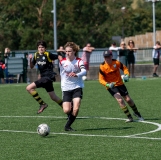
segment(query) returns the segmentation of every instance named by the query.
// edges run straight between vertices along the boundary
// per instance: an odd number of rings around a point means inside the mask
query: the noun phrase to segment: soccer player
[[[37,91],[34,89],[39,88],[45,88],[45,89],[48,93],[51,99],[56,102],[56,103],[62,107],[62,99],[61,99],[55,94],[53,86],[53,81],[55,81],[55,74],[53,71],[53,67],[52,60],[54,60],[58,59],[58,55],[55,55],[51,53],[46,51],[47,45],[45,41],[38,41],[37,44],[38,51],[35,53],[33,59],[31,54],[30,56],[29,54],[30,62],[30,67],[32,69],[36,63],[37,65],[41,75],[41,78],[34,82],[33,82],[26,87],[26,90],[32,95],[35,100],[39,103],[40,107],[37,113],[40,114],[38,113],[44,112],[42,111],[48,107],[48,106],[42,99],[39,95]]]
[[[86,75],[86,70],[83,61],[79,58],[76,57],[77,54],[79,50],[79,46],[73,42],[67,42],[65,46],[64,46],[66,54],[66,58],[60,61],[59,65],[60,69],[61,81],[61,87],[63,94],[63,107],[64,113],[69,114],[69,117],[64,129],[66,130],[64,131],[74,131],[71,127],[72,124],[75,120],[78,114],[81,101],[83,95],[83,91],[84,83],[82,79],[82,76]],[[71,106],[71,102],[73,102],[73,109]]]
[[[129,111],[125,103],[125,100],[130,107],[131,107],[134,112],[134,114],[138,119],[142,121],[144,120],[140,113],[139,113],[137,108],[134,102],[129,95],[129,94],[126,87],[123,82],[124,81],[128,81],[129,79],[129,72],[126,66],[124,65],[120,62],[114,59],[112,59],[112,51],[108,50],[109,51],[103,51],[104,61],[101,65],[100,63],[99,74],[99,82],[104,86],[105,86],[108,91],[117,101],[119,105],[128,118],[126,121],[127,122],[133,122],[133,118]],[[123,81],[120,74],[120,69],[124,71]]]

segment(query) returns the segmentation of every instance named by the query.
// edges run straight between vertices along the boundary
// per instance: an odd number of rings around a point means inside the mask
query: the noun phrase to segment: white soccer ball
[[[41,136],[45,137],[45,136],[49,135],[50,131],[50,129],[48,125],[46,124],[40,124],[37,129],[37,133]]]
[[[87,76],[84,76],[83,75],[82,80],[86,81],[84,80],[87,80]]]

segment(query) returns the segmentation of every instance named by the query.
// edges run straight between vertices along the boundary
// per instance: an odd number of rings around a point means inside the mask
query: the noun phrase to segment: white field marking
[[[82,134],[72,134],[71,131],[69,135],[69,133],[56,133],[52,132],[49,134],[62,135],[66,135],[77,136],[81,136],[98,137],[110,137],[127,138],[133,138],[146,139],[161,140],[161,138],[157,138],[145,137],[138,137],[139,135],[148,134],[156,132],[161,131],[161,124],[153,122],[145,121],[138,121],[136,122],[146,123],[158,126],[158,128],[154,130],[147,132],[135,134],[134,135],[120,136],[104,135],[98,135]],[[57,118],[61,119],[66,117],[47,116],[0,116],[0,118],[56,118],[57,120]],[[109,120],[107,119],[114,120],[124,120],[124,121],[127,119],[119,118],[115,118],[99,117],[78,117],[76,118],[87,119],[104,119]],[[2,132],[9,132],[26,133],[38,133],[36,132],[24,131],[8,130],[0,130]]]

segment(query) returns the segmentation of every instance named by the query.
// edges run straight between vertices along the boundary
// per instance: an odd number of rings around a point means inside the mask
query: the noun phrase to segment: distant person
[[[127,118],[126,122],[133,122],[133,118],[129,111],[129,110],[126,104],[127,103],[133,111],[135,116],[140,120],[142,121],[144,120],[140,113],[139,113],[137,108],[134,102],[131,98],[128,92],[126,87],[123,82],[124,81],[128,81],[129,79],[129,72],[126,66],[124,65],[120,62],[114,59],[112,59],[112,52],[109,50],[103,52],[104,62],[100,65],[99,72],[99,81],[102,85],[106,87],[107,91],[115,98],[123,112],[125,113],[128,119]],[[120,74],[120,69],[123,70],[124,74],[123,81]]]
[[[5,63],[2,59],[2,56],[0,54],[0,82],[3,83],[4,83],[4,75]]]
[[[64,57],[65,59],[65,51],[63,47],[64,46],[60,46],[58,50],[57,48],[58,59],[59,57],[58,64],[58,70],[60,74],[59,61],[62,60]]]
[[[109,50],[111,50],[112,51],[113,59],[116,59],[117,61],[118,57],[118,53],[119,47],[116,46],[116,42],[113,42],[109,48]]]
[[[158,74],[156,74],[159,64],[160,61],[161,49],[160,41],[157,41],[155,46],[153,46],[153,49],[152,54],[154,66],[153,71],[153,75],[151,76],[155,77],[159,77]]]
[[[8,58],[11,57],[11,50],[7,47],[6,49],[5,47],[4,56],[5,60],[5,64],[6,68],[5,69],[5,73],[6,83],[13,83],[14,79],[14,77],[13,79],[14,75],[9,75],[8,72]]]
[[[128,69],[130,73],[130,77],[133,78],[135,78],[134,72],[135,68],[135,55],[133,55],[137,52],[136,51],[138,48],[135,47],[135,44],[133,40],[129,40],[128,43],[127,49],[128,49],[127,57]]]
[[[90,45],[92,44],[88,43],[87,43],[85,47],[83,49],[83,53],[81,59],[83,60],[85,68],[86,68],[87,73],[88,73],[89,69],[90,57],[92,53],[92,52],[95,48]],[[86,75],[86,76],[81,77],[85,80],[87,79],[87,74]]]
[[[33,58],[32,59],[32,55],[33,54],[29,55],[30,61],[30,66],[31,70],[35,65],[37,63],[41,76],[41,78],[30,84],[26,87],[26,89],[31,96],[38,102],[40,106],[38,111],[37,113],[39,114],[45,110],[48,106],[48,104],[43,101],[36,90],[38,88],[44,88],[52,100],[56,102],[58,105],[62,107],[62,99],[57,96],[54,91],[53,82],[55,79],[55,74],[53,71],[53,67],[52,60],[54,60],[58,59],[58,56],[47,51],[46,52],[47,45],[45,41],[42,40],[37,42],[37,47],[38,51],[36,52],[35,53]]]
[[[124,41],[123,40],[120,44],[119,51],[119,61],[126,66],[127,66],[127,52],[126,45]]]

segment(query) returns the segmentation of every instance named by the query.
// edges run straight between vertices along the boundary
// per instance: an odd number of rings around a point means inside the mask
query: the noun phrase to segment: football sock
[[[63,102],[61,98],[58,102],[55,102],[62,107],[62,104]]]
[[[138,112],[138,110],[135,104],[132,106],[130,106],[134,112],[135,113],[137,114]]]
[[[127,117],[132,117],[127,107],[128,106],[124,106],[122,109],[124,113],[125,113]]]
[[[76,117],[77,116],[73,116],[71,113],[65,126],[65,127],[69,128],[74,121],[75,121]]]
[[[36,101],[41,105],[45,104],[45,103],[41,98],[37,92],[38,91],[32,91],[31,94]]]

